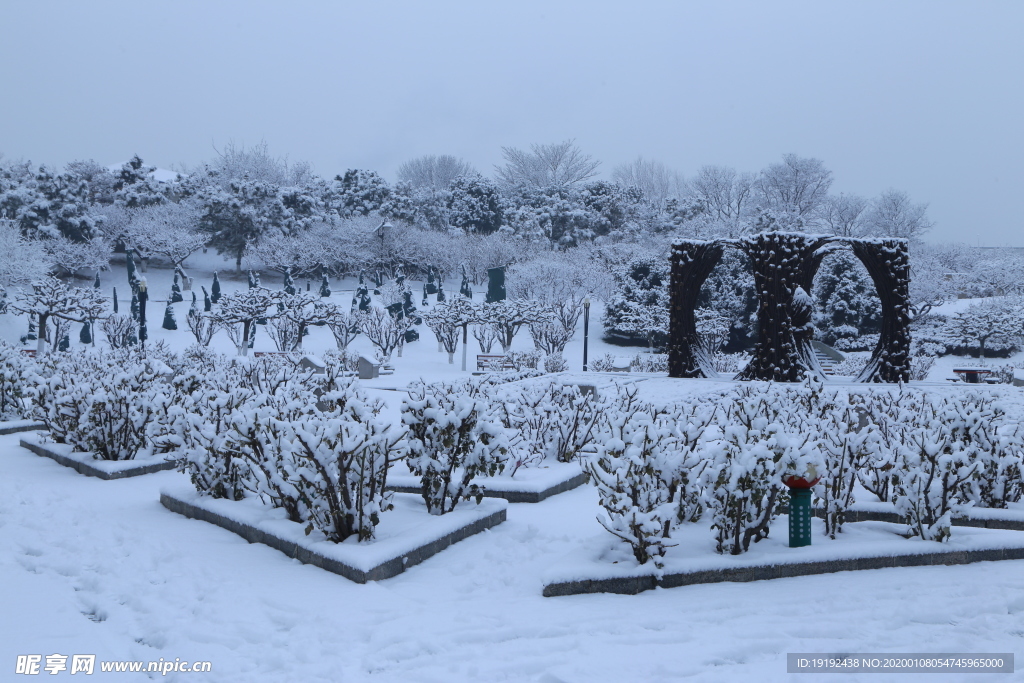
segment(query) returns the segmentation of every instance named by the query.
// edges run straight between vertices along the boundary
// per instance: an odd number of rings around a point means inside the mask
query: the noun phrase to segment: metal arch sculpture
[[[669,376],[674,377],[716,377],[697,333],[694,314],[700,290],[727,247],[740,248],[751,261],[758,301],[758,337],[751,362],[736,377],[743,380],[800,381],[808,372],[823,375],[811,346],[812,337],[810,288],[824,255],[844,246],[850,247],[869,272],[882,303],[883,323],[879,340],[869,362],[858,378],[862,382],[904,382],[909,380],[909,265],[907,240],[898,239],[860,239],[778,232],[766,232],[739,239],[724,239],[709,242],[686,240],[672,246],[672,265],[669,356]]]

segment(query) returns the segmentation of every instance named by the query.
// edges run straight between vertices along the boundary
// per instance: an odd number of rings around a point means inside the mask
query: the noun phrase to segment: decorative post
[[[783,479],[783,483],[790,489],[789,522],[789,547],[793,548],[811,545],[811,488],[821,479],[816,474],[815,468],[810,467],[807,475],[813,478],[810,482],[805,477],[789,476]]]
[[[584,308],[584,328],[583,361],[583,370],[584,372],[588,371],[588,345],[589,323],[589,315],[591,303],[589,297],[586,297],[583,302]]]
[[[145,343],[148,338],[148,333],[146,313],[146,308],[148,300],[148,290],[147,283],[145,278],[141,278],[137,284],[139,304],[139,338],[143,354],[145,353]]]

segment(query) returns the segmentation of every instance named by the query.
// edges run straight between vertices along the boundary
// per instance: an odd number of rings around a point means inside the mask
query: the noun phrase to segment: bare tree
[[[129,220],[121,235],[126,247],[131,249],[141,258],[144,267],[152,256],[162,256],[176,269],[184,273],[181,266],[187,258],[205,245],[207,241],[207,235],[200,233],[198,229],[201,216],[201,208],[193,202],[169,203],[144,207],[130,213]]]
[[[469,162],[451,155],[427,155],[406,162],[399,167],[397,174],[399,182],[407,183],[415,189],[447,190],[458,176],[480,175],[479,173]]]
[[[820,207],[824,204],[833,181],[832,174],[820,159],[799,157],[795,154],[785,154],[782,163],[770,165],[759,174],[755,186],[762,209],[768,209],[793,214],[801,217],[808,221],[814,220]]]
[[[872,201],[865,220],[872,235],[883,237],[895,237],[909,239],[919,238],[933,226],[926,214],[927,204],[913,204],[907,193],[890,188]]]
[[[42,241],[25,239],[21,234],[15,221],[0,219],[0,252],[3,256],[0,260],[0,290],[9,287],[28,284],[45,276],[50,270],[53,264],[51,255],[47,254]]]
[[[51,261],[62,268],[73,276],[83,269],[91,269],[100,270],[108,267],[113,248],[110,242],[98,237],[85,242],[77,242],[62,236],[56,236],[43,241],[43,246]]]
[[[217,177],[221,178],[225,188],[232,180],[247,177],[252,180],[265,182],[284,187],[300,186],[313,178],[311,166],[306,162],[289,163],[287,156],[283,157],[272,157],[265,141],[247,148],[243,145],[236,145],[232,140],[220,150],[214,149],[218,156],[211,165],[217,172]]]
[[[82,323],[99,318],[105,310],[107,300],[95,288],[70,288],[55,277],[47,277],[33,283],[31,292],[20,292],[16,300],[9,307],[16,312],[36,316],[39,326],[37,351],[40,355],[46,351],[47,322],[51,319]]]
[[[829,196],[824,202],[821,209],[821,219],[828,232],[834,235],[844,237],[856,237],[864,235],[866,230],[865,221],[865,211],[868,206],[868,200],[858,195],[851,195],[841,194],[837,196]]]
[[[750,173],[737,173],[735,169],[722,166],[707,165],[702,167],[688,183],[689,189],[695,197],[703,201],[711,218],[720,224],[720,231],[729,237],[738,237],[745,229],[742,222],[752,216],[755,175]]]
[[[499,181],[508,187],[547,188],[551,187],[564,189],[576,186],[595,176],[600,163],[584,153],[576,146],[575,141],[570,139],[560,143],[550,144],[533,144],[530,152],[511,147],[503,147],[502,152],[506,163],[502,166],[495,166]]]
[[[646,160],[640,155],[636,160],[616,166],[613,170],[611,175],[613,182],[626,187],[637,187],[642,191],[646,200],[656,207],[662,207],[667,199],[680,196],[684,182],[682,176],[678,172],[671,170],[659,161]]]

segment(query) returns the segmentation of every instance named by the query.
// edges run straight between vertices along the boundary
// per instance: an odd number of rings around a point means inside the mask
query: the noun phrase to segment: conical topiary
[[[221,287],[219,281],[218,273],[215,271],[211,291],[211,300],[214,304],[218,303],[221,296]]]
[[[112,297],[113,305],[113,313],[118,314],[118,301],[116,287],[113,287],[113,299]]]
[[[92,343],[91,326],[89,321],[83,322],[83,326],[79,336],[81,343],[87,345]]]
[[[204,311],[209,313],[212,309],[212,302],[211,298],[209,294],[205,288],[205,286],[200,286],[204,294]]]
[[[165,309],[165,313],[162,325],[163,329],[172,330],[177,330],[177,325],[171,300],[169,300]]]
[[[321,297],[330,297],[332,292],[331,291],[327,274],[325,272],[322,276],[322,280],[319,293]]]
[[[171,302],[174,303],[180,302],[184,300],[179,283],[179,276],[175,272],[172,287]]]
[[[283,287],[285,292],[289,295],[296,295],[296,289],[294,286],[293,280],[290,273],[290,269],[286,269],[284,275],[284,280]]]

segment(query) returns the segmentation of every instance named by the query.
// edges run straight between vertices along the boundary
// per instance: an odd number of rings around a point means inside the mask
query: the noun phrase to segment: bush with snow
[[[474,498],[479,502],[483,496],[483,489],[472,481],[477,476],[494,476],[504,470],[509,451],[509,443],[504,428],[485,397],[473,382],[413,385],[402,405],[402,423],[407,430],[410,471],[421,478],[423,496],[429,513],[437,515],[451,512],[460,501]]]
[[[25,416],[29,409],[27,402],[30,393],[29,389],[34,383],[33,361],[29,359],[18,349],[0,340],[0,419],[17,419]]]
[[[702,472],[707,465],[696,447],[713,419],[714,410],[694,404],[669,410],[656,408],[637,399],[636,388],[620,388],[603,401],[597,453],[587,461],[587,469],[598,492],[603,511],[597,520],[607,531],[629,545],[638,563],[652,562],[658,567],[670,543],[672,525],[698,519],[702,509],[699,484]]]
[[[132,351],[114,351],[106,353],[74,353],[65,355],[45,371],[46,377],[38,384],[34,401],[34,416],[45,423],[52,437],[58,442],[72,445],[76,451],[91,452],[100,460],[132,460],[149,445],[147,431],[151,422],[165,419],[169,390],[162,376],[168,370],[163,363]]]

